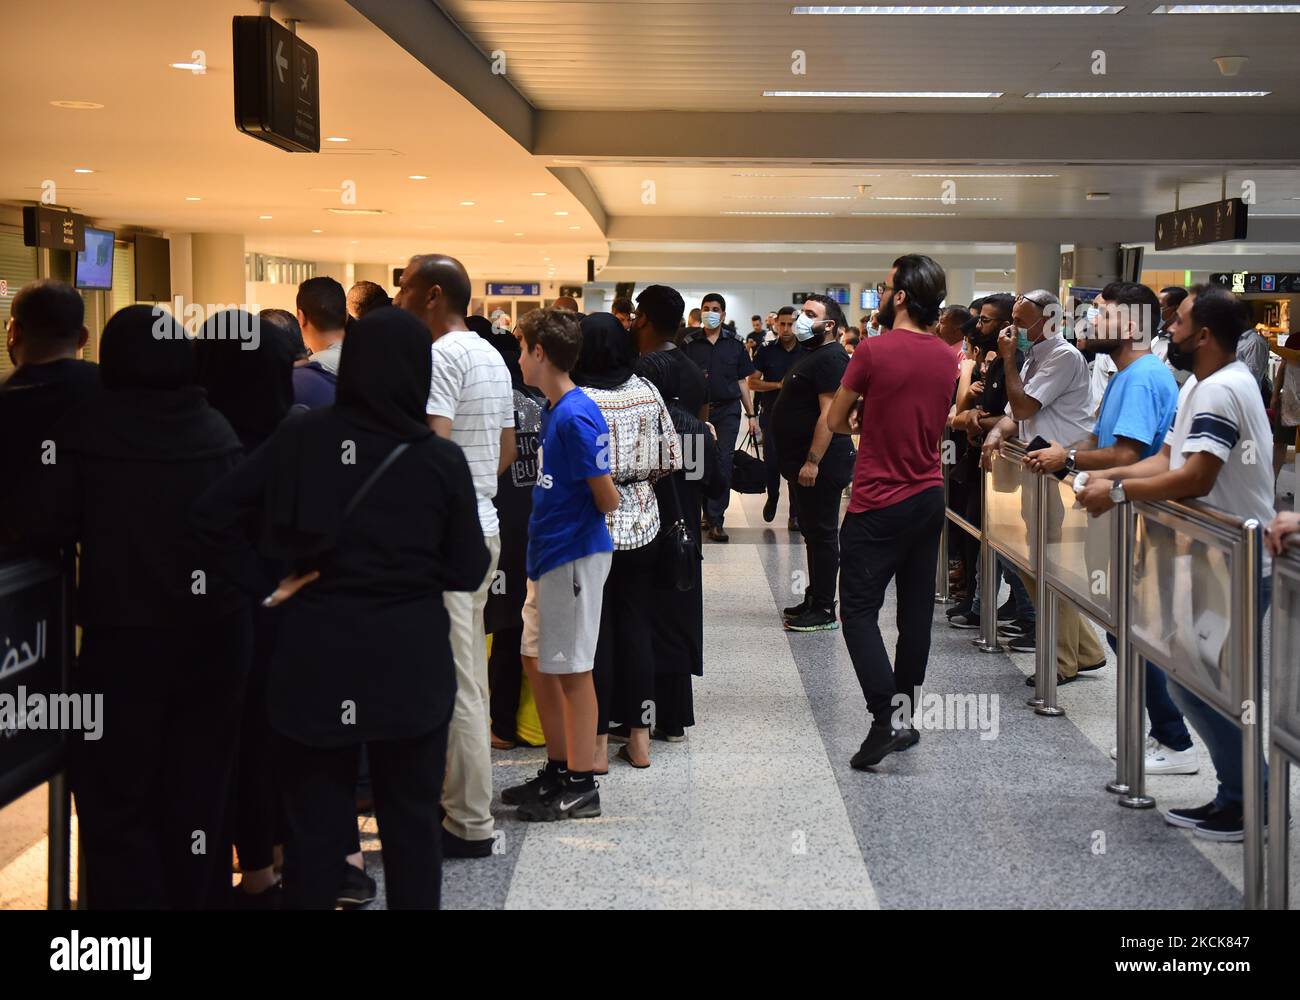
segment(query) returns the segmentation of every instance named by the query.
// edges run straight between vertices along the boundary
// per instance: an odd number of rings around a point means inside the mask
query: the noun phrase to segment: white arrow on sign
[[[283,55],[283,41],[279,41],[277,45],[275,60],[278,76],[281,83],[285,83],[285,78],[284,74],[289,65],[288,61]]]

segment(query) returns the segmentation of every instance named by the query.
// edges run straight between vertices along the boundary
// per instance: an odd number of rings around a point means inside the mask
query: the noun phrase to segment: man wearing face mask
[[[759,406],[759,423],[762,433],[764,463],[767,473],[767,498],[763,510],[763,520],[770,523],[774,518],[779,499],[781,476],[775,440],[771,430],[773,409],[784,378],[801,356],[811,334],[810,329],[802,339],[797,336],[795,328],[796,310],[792,305],[780,308],[775,319],[776,341],[761,348],[754,358],[756,370],[749,378],[749,385]],[[799,530],[793,483],[788,483],[790,509],[787,530]]]
[[[734,452],[743,410],[749,432],[757,441],[759,430],[747,377],[756,370],[742,341],[723,332],[725,299],[719,293],[710,293],[703,297],[700,311],[703,328],[689,337],[683,345],[684,352],[705,374],[709,386],[710,421],[716,430],[722,477],[726,487],[720,499],[707,499],[705,517],[710,541],[727,542],[729,538],[724,529],[724,519],[729,502]]]
[[[1243,303],[1221,288],[1192,289],[1172,322],[1168,360],[1192,374],[1180,390],[1174,424],[1159,452],[1132,465],[1092,472],[1078,493],[1080,503],[1095,517],[1126,501],[1198,499],[1244,519],[1254,518],[1266,525],[1273,517],[1273,492],[1269,465],[1259,457],[1266,454],[1271,431],[1256,378],[1238,358],[1238,343],[1244,324]],[[1240,728],[1169,677],[1168,692],[1206,745],[1220,782],[1215,800],[1198,808],[1169,810],[1164,816],[1168,824],[1192,830],[1197,838],[1221,842],[1243,840],[1243,752]],[[1260,563],[1258,612],[1262,620],[1271,596],[1271,557],[1265,548]],[[1267,768],[1262,759],[1258,763],[1267,782]]]
[[[850,361],[838,337],[846,319],[835,300],[822,294],[809,295],[794,323],[794,337],[807,348],[792,352],[797,359],[784,378],[772,410],[771,427],[781,474],[789,482],[806,546],[809,583],[800,603],[783,610],[784,626],[791,631],[808,632],[837,629],[835,593],[839,567],[838,523],[841,494],[852,478],[853,450],[848,434],[832,432],[826,421],[830,406]]]

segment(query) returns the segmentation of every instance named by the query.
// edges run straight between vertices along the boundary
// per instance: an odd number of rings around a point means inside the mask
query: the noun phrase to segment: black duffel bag
[[[764,461],[757,456],[757,445],[752,434],[747,432],[738,449],[734,451],[731,482],[731,489],[742,494],[764,494],[767,488],[767,474]],[[749,447],[753,447],[753,453],[749,452]]]

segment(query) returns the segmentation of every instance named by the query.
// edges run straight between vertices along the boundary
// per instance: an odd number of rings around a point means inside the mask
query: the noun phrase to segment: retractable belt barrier
[[[1300,547],[1292,547],[1274,559],[1272,601],[1272,648],[1270,678],[1270,781],[1268,799],[1270,835],[1268,845],[1268,902],[1270,909],[1289,909],[1290,853],[1289,802],[1291,765],[1300,766]]]
[[[49,910],[69,908],[71,796],[66,775],[68,732],[53,725],[54,711],[29,712],[29,706],[57,706],[68,697],[70,665],[74,648],[71,595],[75,576],[71,555],[45,555],[0,557],[0,808],[49,781],[47,899]]]
[[[987,652],[1001,651],[996,632],[998,557],[1037,581],[1035,696],[1027,701],[1040,716],[1063,716],[1057,703],[1056,636],[1062,601],[1116,638],[1117,672],[1117,777],[1105,787],[1126,808],[1151,808],[1155,802],[1144,790],[1145,665],[1154,664],[1241,729],[1243,761],[1244,863],[1245,906],[1256,909],[1264,904],[1264,786],[1261,719],[1260,525],[1197,502],[1131,502],[1093,518],[1075,502],[1073,474],[1060,479],[1025,469],[1023,442],[1007,439],[982,477],[982,523],[978,528],[948,509],[940,558],[942,584],[947,585],[947,520],[980,539],[980,579],[988,588],[981,601],[981,635],[974,645]],[[1300,653],[1300,555],[1291,553],[1275,565],[1272,730],[1273,779],[1270,806],[1275,837],[1270,853],[1270,905],[1285,905],[1287,763],[1300,763],[1300,674],[1293,668]],[[936,598],[947,599],[942,585]]]

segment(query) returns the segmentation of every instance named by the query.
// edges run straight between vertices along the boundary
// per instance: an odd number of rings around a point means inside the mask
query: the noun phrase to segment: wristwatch
[[[1085,470],[1077,473],[1074,478],[1073,487],[1076,494],[1082,492],[1090,476],[1089,472]]]
[[[1066,472],[1071,473],[1075,471],[1077,448],[1071,448],[1067,453],[1064,467]]]
[[[1125,503],[1127,499],[1125,492],[1123,482],[1115,482],[1112,486],[1109,492],[1109,497],[1112,502],[1117,505]]]

